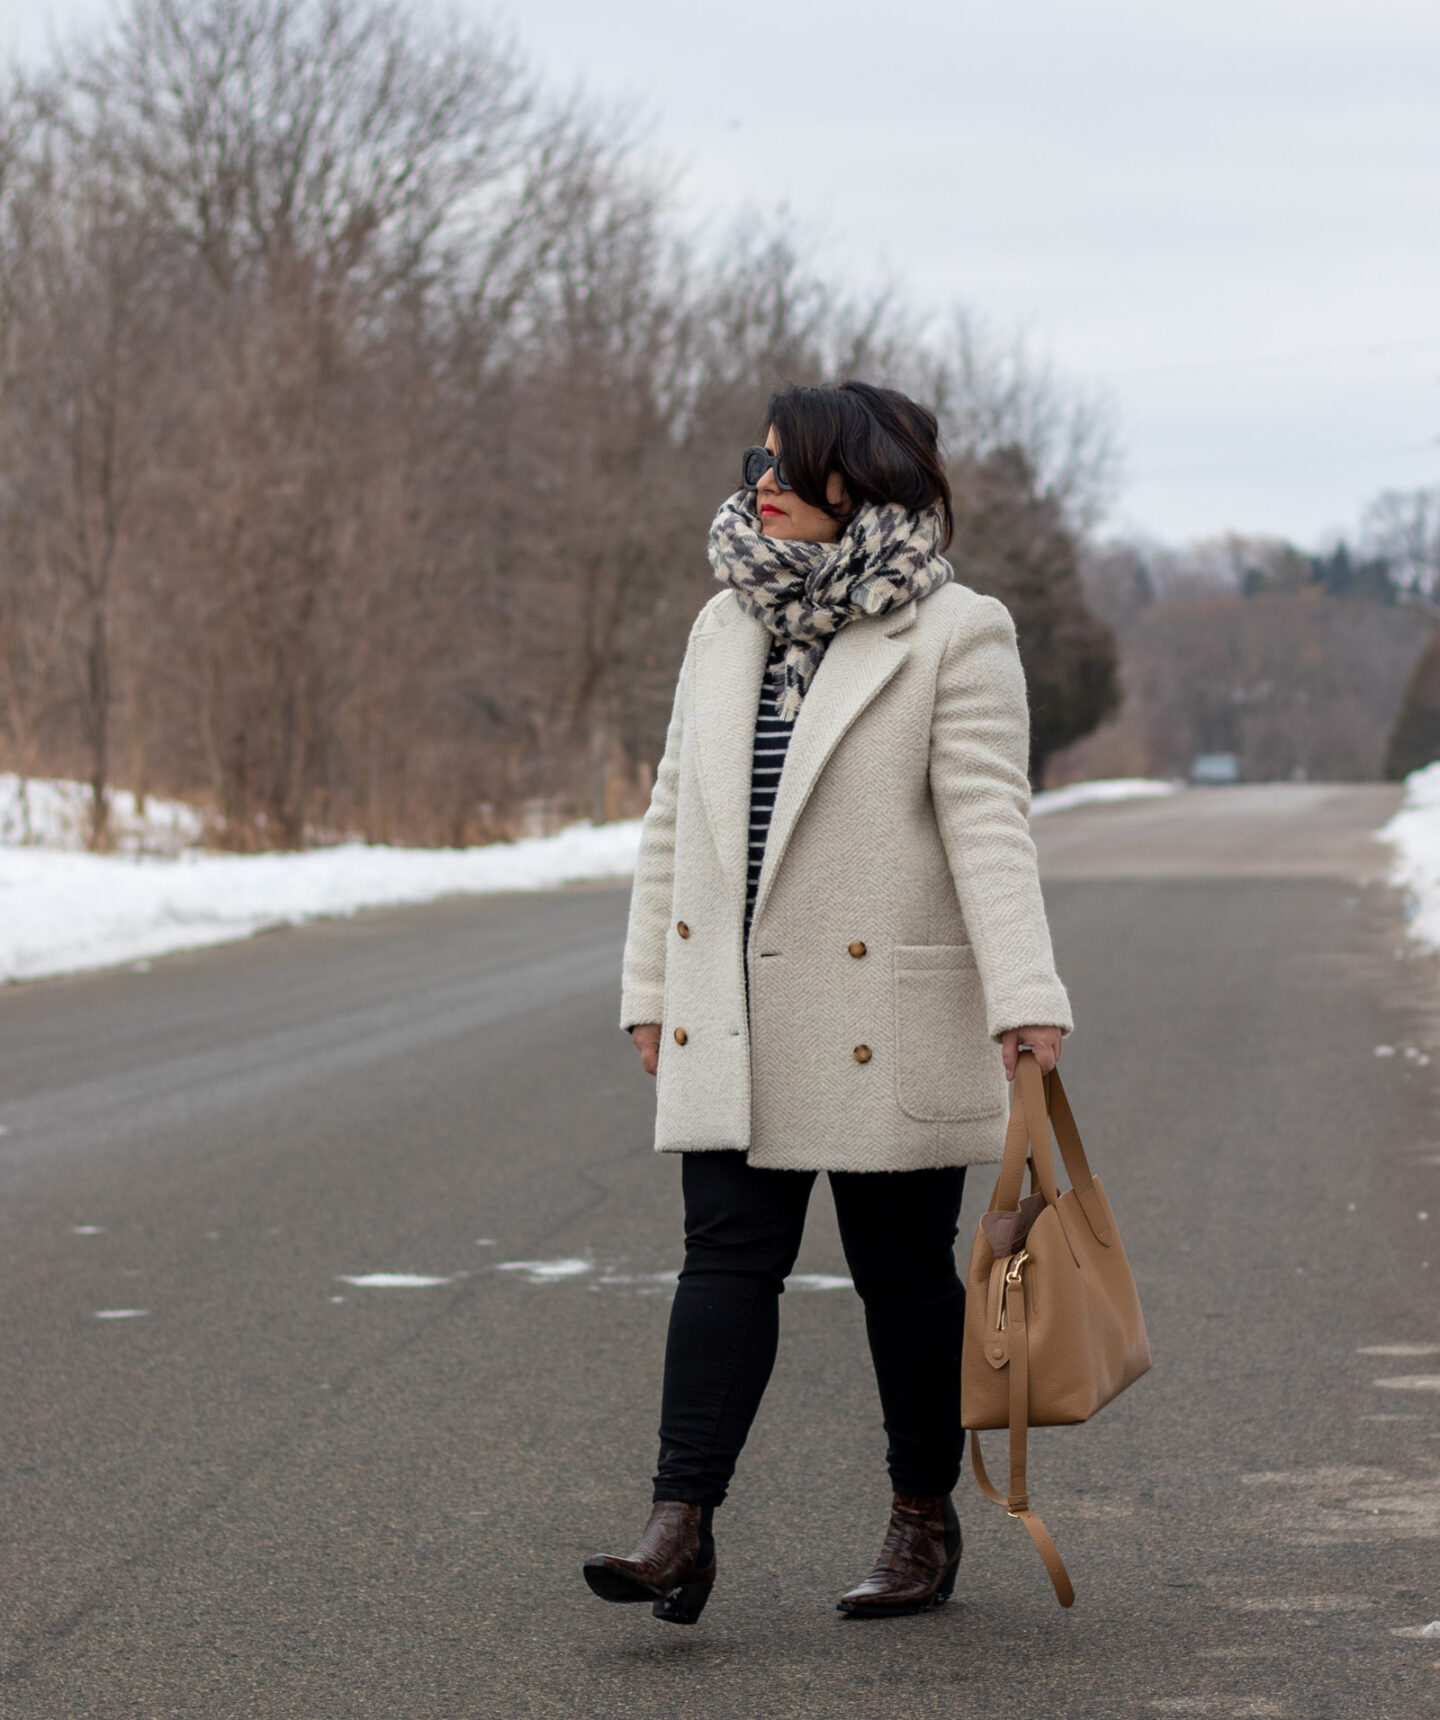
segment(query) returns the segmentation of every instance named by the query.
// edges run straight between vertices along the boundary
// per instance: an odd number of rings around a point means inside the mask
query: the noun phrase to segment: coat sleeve
[[[1055,971],[1051,940],[1039,881],[1036,851],[1029,830],[1029,715],[1025,682],[1010,613],[997,599],[981,596],[965,611],[947,644],[938,672],[930,750],[931,791],[952,877],[974,950],[986,1000],[987,1028],[992,1037],[1022,1026],[1054,1025],[1071,1032],[1073,1022],[1068,996]]]
[[[627,1032],[637,1024],[663,1021],[667,935],[673,896],[676,803],[685,706],[693,651],[693,630],[680,670],[664,749],[643,823],[633,883],[622,968],[621,1027]]]

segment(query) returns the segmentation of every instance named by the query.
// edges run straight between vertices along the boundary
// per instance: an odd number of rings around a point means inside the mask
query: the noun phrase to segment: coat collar
[[[733,881],[743,908],[748,855],[748,817],[755,718],[770,635],[728,592],[712,610],[707,624],[697,635],[693,666],[693,713],[701,794],[725,875]],[[914,621],[918,603],[913,600],[883,615],[857,618],[841,629],[831,641],[802,704],[792,732],[768,833],[755,910],[757,922],[792,832],[822,770],[843,735],[898,669],[910,649],[904,634]]]

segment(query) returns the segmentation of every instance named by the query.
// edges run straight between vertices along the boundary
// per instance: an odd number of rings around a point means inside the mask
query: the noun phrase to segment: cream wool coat
[[[621,1026],[661,1022],[655,1147],[661,1151],[745,1150],[756,1167],[880,1171],[997,1161],[1001,1155],[1008,1092],[997,1035],[1023,1025],[1073,1026],[1067,995],[1056,974],[1028,821],[1028,706],[1012,621],[1003,604],[951,582],[918,601],[848,623],[831,640],[794,725],[770,824],[750,936],[748,1009],[742,955],[751,763],[756,710],[770,636],[727,588],[703,607],[691,631],[638,855],[623,964]]]

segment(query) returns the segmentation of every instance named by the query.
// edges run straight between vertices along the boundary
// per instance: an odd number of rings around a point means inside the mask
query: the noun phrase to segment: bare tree
[[[1119,461],[1111,408],[1101,392],[1086,390],[1062,378],[1050,363],[1035,356],[1024,336],[1003,341],[982,318],[957,307],[947,336],[935,344],[931,361],[931,393],[957,463],[981,461],[1002,448],[1022,451],[1037,492],[1058,504],[1067,523],[1080,532],[1089,531],[1106,512],[1118,481]]]
[[[1366,510],[1361,527],[1361,545],[1365,552],[1386,562],[1398,587],[1407,594],[1434,597],[1440,589],[1440,486],[1406,491],[1387,490],[1375,498]]]
[[[150,402],[162,325],[157,284],[164,267],[164,249],[141,196],[80,146],[64,126],[48,123],[37,129],[32,148],[17,170],[16,219],[25,231],[9,272],[9,312],[20,339],[13,349],[4,402],[16,485],[11,518],[12,542],[24,542],[44,587],[58,594],[63,607],[70,682],[91,792],[91,841],[98,848],[107,844],[116,620],[132,509],[146,468],[152,416]]]
[[[1106,468],[1099,416],[1044,369],[965,330],[935,338],[894,293],[854,298],[807,265],[794,241],[752,222],[711,253],[675,241],[660,180],[612,114],[580,102],[550,102],[506,42],[395,0],[120,0],[111,26],[62,60],[13,153],[24,197],[5,192],[5,134],[0,126],[0,453],[0,655],[11,756],[89,775],[99,844],[111,773],[205,803],[216,840],[238,847],[289,845],[358,830],[376,839],[461,842],[513,829],[524,802],[606,817],[643,807],[689,622],[713,588],[704,530],[774,387],[860,372],[934,398],[956,442],[957,471],[974,480],[1012,447],[1026,459],[1023,507],[970,509],[961,577],[1021,576],[1060,543],[1072,561]],[[1032,543],[1009,527],[1045,515]]]

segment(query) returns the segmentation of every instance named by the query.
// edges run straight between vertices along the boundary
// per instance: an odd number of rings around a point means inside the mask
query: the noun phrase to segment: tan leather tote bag
[[[1019,1054],[1004,1155],[989,1209],[980,1220],[969,1265],[962,1375],[962,1421],[971,1434],[972,1469],[983,1493],[1023,1523],[1044,1562],[1062,1607],[1074,1604],[1074,1590],[1051,1537],[1028,1503],[1026,1471],[1027,1428],[1084,1422],[1149,1369],[1150,1353],[1138,1296],[1108,1199],[1089,1166],[1058,1072],[1043,1076],[1032,1051]],[[1009,1427],[1010,1463],[1008,1498],[989,1482],[975,1430]],[[1050,1136],[1052,1123],[1071,1186],[1058,1194]],[[1028,1159],[1032,1192],[1021,1194]]]

